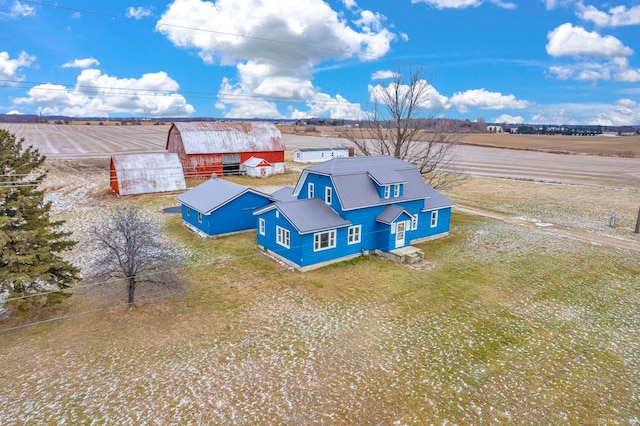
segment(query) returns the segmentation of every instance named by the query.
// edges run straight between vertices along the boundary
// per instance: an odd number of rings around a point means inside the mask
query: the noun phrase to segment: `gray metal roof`
[[[276,191],[271,194],[271,197],[279,202],[286,202],[293,201],[297,200],[297,198],[293,196],[293,192],[294,188],[289,186],[286,186]]]
[[[417,167],[407,162],[388,156],[367,156],[363,157],[353,157],[335,158],[323,163],[305,168],[296,188],[294,194],[298,194],[304,179],[309,171],[331,176],[337,195],[344,210],[348,210],[379,205],[384,205],[402,201],[424,199],[430,196],[434,190],[425,183]],[[386,184],[399,183],[404,183],[403,196],[385,199],[380,197],[373,179],[373,175]]]
[[[188,154],[230,153],[249,152],[261,152],[284,151],[285,147],[281,134],[274,124],[263,122],[240,122],[215,121],[211,122],[175,122],[169,131],[170,135],[174,128],[178,130],[181,136],[185,151]]]
[[[116,154],[111,157],[116,173],[119,195],[125,195],[161,192],[185,190],[186,186],[183,169],[177,154],[173,153],[141,153],[137,154]]]
[[[271,200],[270,196],[244,186],[218,178],[212,178],[176,197],[177,200],[195,210],[205,214],[209,214],[213,211],[238,197],[247,192],[252,192],[265,198]]]
[[[242,164],[248,167],[256,167],[262,163],[266,163],[268,165],[272,164],[270,163],[265,160],[261,158],[255,157],[251,157]]]
[[[296,149],[294,152],[298,151],[303,152],[313,152],[332,151],[338,150],[343,151],[347,151],[350,149],[347,147],[326,147],[324,148],[304,148]]]
[[[406,179],[397,171],[392,168],[387,167],[383,166],[372,167],[367,170],[368,174],[381,186],[389,185],[407,183]]]
[[[320,199],[314,198],[312,199],[304,199],[288,202],[278,202],[269,207],[278,209],[301,234],[303,234],[347,226],[352,224],[338,215],[338,213]],[[265,208],[260,211],[265,211],[269,208]]]
[[[390,205],[382,211],[376,218],[377,221],[382,223],[389,224],[393,223],[402,213],[405,213],[411,217],[412,215],[407,211],[403,208],[396,205]]]
[[[439,209],[447,207],[452,207],[456,204],[434,189],[429,187],[429,198],[425,199],[423,210],[426,211]]]

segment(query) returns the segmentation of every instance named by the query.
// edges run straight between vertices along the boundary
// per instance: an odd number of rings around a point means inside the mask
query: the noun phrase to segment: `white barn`
[[[352,149],[345,147],[328,147],[324,148],[306,148],[298,149],[293,152],[293,158],[295,162],[320,162],[329,160],[333,158],[353,156]]]

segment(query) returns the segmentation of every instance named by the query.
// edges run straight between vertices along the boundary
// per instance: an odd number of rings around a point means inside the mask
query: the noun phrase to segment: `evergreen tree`
[[[68,287],[74,281],[78,279],[80,270],[60,257],[60,253],[72,247],[77,243],[66,238],[71,234],[57,230],[65,221],[50,221],[50,204],[44,202],[44,190],[37,190],[47,174],[41,167],[46,158],[31,146],[23,150],[24,139],[17,140],[14,134],[0,128],[0,289],[0,294],[24,295],[29,293],[55,291]]]

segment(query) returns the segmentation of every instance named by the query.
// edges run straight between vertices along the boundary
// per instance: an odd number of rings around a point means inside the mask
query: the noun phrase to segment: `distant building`
[[[490,125],[486,127],[488,132],[499,133],[504,133],[504,130],[502,126],[494,125]]]
[[[175,153],[143,153],[139,154],[120,154],[112,155],[110,165],[110,187],[117,195],[127,195],[185,190],[186,186],[184,174],[179,158]]]
[[[208,178],[212,176],[235,175],[240,174],[242,163],[253,157],[260,158],[271,164],[273,174],[284,172],[284,156],[285,146],[280,132],[272,123],[256,122],[236,122],[216,121],[214,122],[174,122],[169,131],[166,147],[169,152],[177,154],[182,164],[186,177],[201,177]]]
[[[325,148],[306,148],[298,149],[293,152],[293,158],[295,162],[320,162],[329,160],[335,158],[353,156],[353,148],[343,147],[329,147]]]

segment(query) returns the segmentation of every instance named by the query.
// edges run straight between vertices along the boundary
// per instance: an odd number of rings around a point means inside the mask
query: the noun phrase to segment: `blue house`
[[[451,211],[454,203],[425,183],[417,167],[407,162],[387,156],[336,158],[304,169],[290,198],[280,197],[277,201],[254,212],[258,219],[257,243],[261,248],[300,270],[307,270],[375,251],[390,252],[416,243],[449,234]]]
[[[244,186],[218,178],[214,177],[176,197],[181,204],[181,212],[184,223],[196,231],[211,236],[228,234],[256,229],[256,219],[252,213],[268,205],[275,200],[268,195]]]

